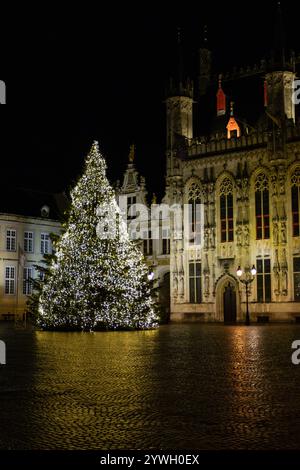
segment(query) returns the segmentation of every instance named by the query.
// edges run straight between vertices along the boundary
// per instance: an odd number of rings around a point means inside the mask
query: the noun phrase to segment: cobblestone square
[[[7,364],[0,367],[0,391],[1,397],[0,418],[1,426],[0,449],[163,449],[298,449],[300,444],[300,367],[291,364],[292,342],[300,337],[300,325],[225,326],[221,325],[168,325],[154,331],[136,332],[81,333],[56,333],[15,330],[2,324],[0,328],[0,338],[7,343]]]

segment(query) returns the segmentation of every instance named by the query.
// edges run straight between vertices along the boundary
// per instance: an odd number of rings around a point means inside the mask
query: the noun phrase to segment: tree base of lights
[[[86,160],[84,173],[71,193],[72,201],[68,221],[65,225],[63,235],[54,243],[55,253],[45,273],[37,301],[31,303],[37,306],[36,319],[38,327],[45,330],[80,331],[149,329],[158,326],[157,309],[152,297],[151,284],[147,277],[148,271],[140,249],[128,238],[127,229],[116,202],[115,195],[107,179],[105,161],[99,151],[98,145],[95,141]],[[115,232],[111,233],[113,227]]]

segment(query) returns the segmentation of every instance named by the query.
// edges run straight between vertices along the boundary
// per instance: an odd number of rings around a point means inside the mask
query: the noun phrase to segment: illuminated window
[[[221,242],[230,242],[234,240],[234,228],[233,215],[234,211],[233,202],[233,187],[232,182],[229,178],[225,178],[222,182],[220,186],[220,214],[221,236]]]
[[[255,203],[256,225],[256,237],[258,240],[270,238],[270,225],[269,202],[269,189],[268,180],[267,176],[263,173],[262,173],[257,176],[255,183]]]
[[[50,250],[50,238],[48,233],[42,233],[41,236],[41,253],[44,254],[49,254]]]
[[[262,259],[257,259],[257,302],[262,303],[267,303],[271,302],[271,264],[269,258]]]
[[[293,260],[293,266],[294,290],[294,300],[296,301],[300,301],[300,257],[295,257]]]
[[[16,270],[15,267],[11,266],[7,266],[5,269],[5,294],[7,294],[11,295],[15,294],[15,274]]]
[[[24,231],[24,251],[28,253],[32,253],[33,251],[33,232]]]
[[[296,237],[300,236],[300,214],[299,216],[300,208],[300,168],[297,168],[293,174],[291,180],[291,188],[292,210],[292,216],[293,232],[293,236]]]
[[[200,186],[196,183],[192,183],[189,188],[188,194],[189,212],[189,240],[191,244],[199,245],[201,242],[201,191]]]
[[[16,251],[16,230],[12,229],[8,229],[6,232],[6,250],[9,251]]]
[[[201,280],[201,263],[199,262],[190,262],[189,265],[189,295],[190,303],[197,303],[195,304],[201,303],[202,299]]]
[[[32,293],[32,275],[33,271],[32,267],[25,267],[23,271],[23,294],[26,295],[31,295]]]

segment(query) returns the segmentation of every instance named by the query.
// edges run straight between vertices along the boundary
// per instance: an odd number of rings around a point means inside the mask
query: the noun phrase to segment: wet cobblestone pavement
[[[140,332],[78,333],[56,333],[17,331],[0,324],[0,338],[7,343],[7,365],[0,367],[0,420],[1,426],[0,449],[173,449],[300,449],[300,367],[291,363],[291,343],[300,337],[300,325],[227,326],[217,325],[173,325],[161,327],[158,331]]]

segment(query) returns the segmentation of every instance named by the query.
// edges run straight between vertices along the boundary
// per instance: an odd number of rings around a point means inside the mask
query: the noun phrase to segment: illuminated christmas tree
[[[144,329],[156,326],[155,307],[152,300],[150,286],[147,276],[148,271],[139,248],[128,237],[127,230],[117,205],[114,193],[106,177],[106,164],[99,151],[97,142],[95,141],[87,158],[84,173],[71,193],[72,202],[64,233],[55,245],[56,252],[45,277],[39,298],[37,324],[44,329],[71,329],[92,330],[100,326],[111,329],[124,328]]]

